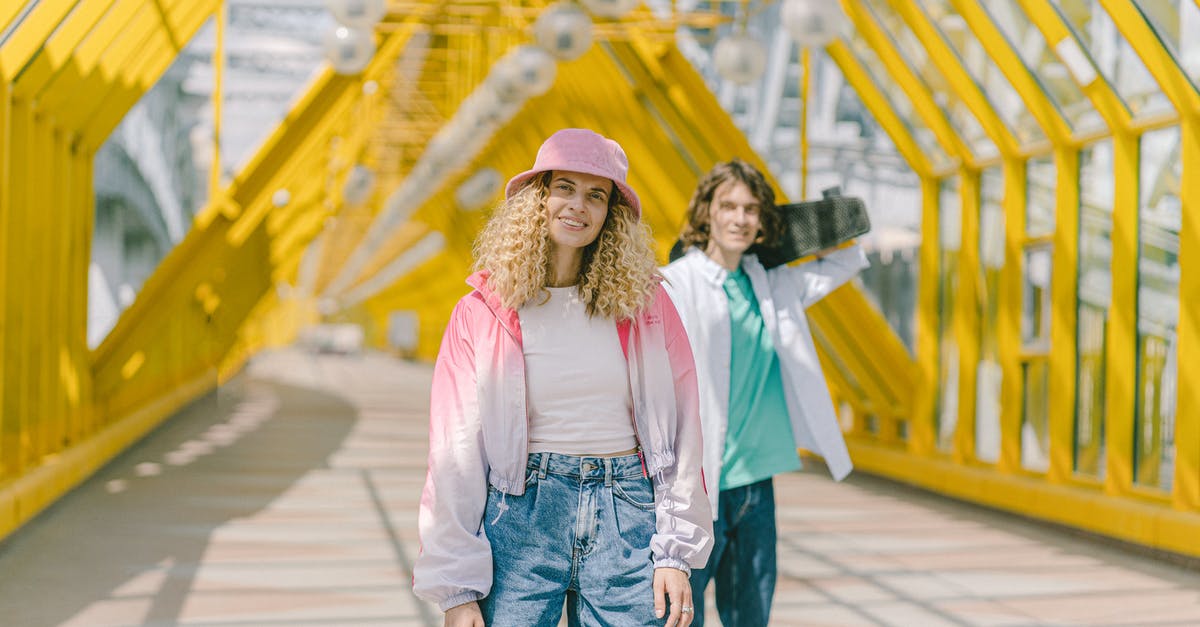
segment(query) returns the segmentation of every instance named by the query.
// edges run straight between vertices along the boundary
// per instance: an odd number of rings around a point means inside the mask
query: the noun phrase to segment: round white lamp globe
[[[616,19],[620,18],[632,10],[639,4],[639,0],[582,0],[587,9],[595,15],[606,18]]]
[[[483,88],[500,104],[520,104],[525,98],[524,85],[520,75],[520,69],[506,56],[496,61],[491,68],[484,82]]]
[[[713,50],[713,62],[718,74],[726,80],[743,85],[754,82],[762,76],[766,66],[767,52],[763,44],[748,34],[735,34],[720,39]]]
[[[375,184],[375,176],[372,170],[362,165],[355,165],[348,174],[343,185],[342,195],[345,203],[352,206],[358,205],[364,202],[369,198]]]
[[[833,0],[784,0],[781,10],[781,21],[785,29],[801,47],[823,47],[841,36],[846,26],[846,19],[838,3]]]
[[[488,87],[502,103],[511,103],[542,95],[553,85],[557,70],[555,58],[548,51],[536,46],[524,45],[516,48],[497,61],[486,80]]]
[[[534,37],[538,45],[549,52],[559,60],[570,61],[582,56],[591,46],[593,38],[593,26],[591,18],[575,4],[560,2],[549,7],[538,16],[533,28]]]
[[[326,5],[329,11],[340,24],[353,28],[372,29],[382,20],[386,13],[386,0],[326,0]]]
[[[324,51],[335,72],[344,75],[352,75],[360,73],[369,63],[375,52],[375,46],[374,35],[372,31],[342,26],[337,26],[328,31],[324,39]]]
[[[504,181],[502,175],[495,169],[488,167],[484,167],[474,173],[460,184],[455,193],[456,203],[465,211],[474,211],[483,207],[497,195]]]

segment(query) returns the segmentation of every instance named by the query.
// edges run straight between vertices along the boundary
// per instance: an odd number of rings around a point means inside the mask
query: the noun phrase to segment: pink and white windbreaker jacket
[[[492,584],[491,548],[482,525],[488,484],[508,495],[524,494],[528,444],[528,424],[521,328],[517,311],[501,305],[499,296],[488,288],[484,271],[466,281],[476,289],[458,302],[447,325],[436,362],[432,385],[428,471],[419,509],[420,552],[414,567],[414,590],[417,596],[446,609],[487,596]],[[673,567],[686,571],[704,566],[712,547],[712,514],[702,477],[702,447],[695,368],[689,342],[674,306],[660,285],[651,305],[635,320],[615,323],[628,364],[636,434],[647,471],[655,485],[657,531],[650,541],[655,567]]]

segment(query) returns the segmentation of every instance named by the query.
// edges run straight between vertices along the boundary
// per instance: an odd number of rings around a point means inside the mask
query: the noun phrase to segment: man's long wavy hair
[[[760,232],[755,241],[755,246],[771,246],[777,243],[782,231],[782,217],[775,203],[774,191],[759,170],[742,159],[735,158],[730,161],[716,164],[698,183],[688,207],[688,220],[680,236],[684,248],[695,246],[701,250],[706,250],[709,244],[711,223],[710,213],[712,200],[717,189],[730,181],[742,181],[760,202]],[[754,248],[747,252],[754,253]]]
[[[550,258],[551,246],[546,208],[551,172],[533,177],[529,183],[497,208],[474,243],[475,270],[489,270],[488,285],[499,295],[504,306],[516,309],[528,303],[543,303],[550,297],[546,287],[550,279]],[[597,315],[618,320],[633,318],[648,305],[656,289],[657,268],[653,251],[653,241],[649,228],[635,217],[633,210],[615,185],[610,196],[607,216],[596,241],[584,248],[578,284],[579,294],[591,316]]]

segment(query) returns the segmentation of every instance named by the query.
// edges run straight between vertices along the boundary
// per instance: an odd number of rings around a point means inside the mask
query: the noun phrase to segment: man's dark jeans
[[[765,627],[768,623],[777,576],[775,503],[772,478],[749,485],[721,491],[719,495],[719,516],[714,525],[714,547],[705,569],[693,570],[690,578],[695,609],[694,627],[702,627],[704,623],[704,592],[710,580],[715,579],[717,610],[724,627]]]

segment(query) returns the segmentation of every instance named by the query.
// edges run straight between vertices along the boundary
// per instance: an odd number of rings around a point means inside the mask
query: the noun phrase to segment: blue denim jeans
[[[714,524],[714,547],[705,569],[693,570],[690,578],[695,610],[694,627],[702,627],[704,623],[704,593],[710,580],[715,579],[715,596],[718,613],[723,627],[762,627],[767,626],[777,578],[776,527],[773,481],[769,478],[746,486],[721,491],[718,500],[718,518]]]
[[[524,496],[503,495],[490,486],[483,527],[491,545],[493,558],[493,585],[488,596],[479,602],[488,627],[557,626],[566,603],[568,625],[643,626],[664,624],[664,620],[654,618],[653,567],[649,545],[656,526],[653,491],[636,455],[606,458],[541,453],[530,455]]]

